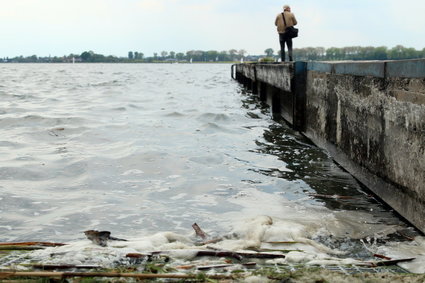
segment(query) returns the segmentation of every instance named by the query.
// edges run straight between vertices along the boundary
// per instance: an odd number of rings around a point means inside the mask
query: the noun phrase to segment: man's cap
[[[284,5],[283,8],[284,10],[290,8],[290,6],[288,5]]]

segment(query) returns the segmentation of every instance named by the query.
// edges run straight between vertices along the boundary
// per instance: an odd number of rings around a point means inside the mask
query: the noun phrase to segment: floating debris
[[[67,278],[78,277],[88,277],[92,278],[99,277],[127,278],[146,279],[198,279],[201,277],[199,275],[185,274],[154,274],[132,273],[106,272],[28,272],[13,271],[9,272],[0,272],[0,279],[7,279],[23,277],[27,277],[63,279]],[[234,279],[234,276],[222,275],[209,275],[204,278],[221,280],[226,279]]]
[[[0,244],[0,251],[3,250],[5,251],[10,250],[14,251],[21,250],[35,250],[42,249],[46,247],[55,247],[62,246],[66,245],[62,243],[40,242],[14,242],[6,243],[8,242],[3,242],[1,243]]]
[[[38,278],[61,279],[77,277],[108,278],[120,278],[124,280],[172,279],[209,281],[209,279],[222,280],[244,280],[250,277],[256,276],[265,280],[283,280],[292,276],[293,272],[304,270],[308,275],[310,266],[315,266],[322,273],[326,270],[334,271],[327,280],[332,282],[331,277],[351,274],[392,272],[398,274],[403,273],[420,281],[423,277],[416,277],[396,264],[411,261],[415,258],[393,259],[381,253],[370,253],[370,258],[375,257],[383,260],[374,261],[347,259],[325,255],[312,256],[307,247],[314,248],[313,240],[295,238],[285,241],[285,237],[265,238],[261,237],[254,244],[240,245],[241,249],[232,250],[228,243],[239,242],[252,241],[252,235],[245,235],[242,230],[216,239],[217,245],[196,246],[196,240],[170,232],[156,234],[148,238],[126,240],[112,237],[110,231],[87,230],[84,235],[98,246],[90,245],[86,240],[73,242],[69,244],[42,242],[0,243],[0,279],[19,280],[23,278]],[[195,222],[192,226],[197,237],[207,242],[209,237]],[[254,223],[264,228],[272,225],[273,221],[264,217]],[[107,246],[108,241],[127,241],[118,245]],[[280,245],[289,245],[292,249],[275,249]],[[151,245],[148,241],[155,241],[156,245]],[[30,250],[35,248],[43,250],[37,251]],[[300,246],[307,250],[299,250]],[[2,247],[7,249],[1,251]]]
[[[314,197],[328,199],[358,199],[358,198],[351,196],[334,195],[330,195],[318,194],[310,193],[307,195]]]
[[[36,269],[49,270],[71,269],[98,269],[103,267],[96,265],[81,265],[63,264],[59,265],[51,264],[33,264],[32,267]]]
[[[128,240],[113,237],[109,236],[111,235],[111,232],[107,231],[88,230],[84,232],[87,238],[93,242],[94,243],[100,246],[105,247],[107,246],[107,241],[109,240],[122,241],[126,241]]]
[[[402,262],[407,262],[415,260],[415,258],[407,258],[403,259],[399,259],[387,260],[372,262],[370,262],[371,266],[388,266],[395,265]]]
[[[208,237],[206,233],[199,227],[197,223],[194,223],[192,226],[195,231],[196,235],[202,238],[202,239],[206,239]]]

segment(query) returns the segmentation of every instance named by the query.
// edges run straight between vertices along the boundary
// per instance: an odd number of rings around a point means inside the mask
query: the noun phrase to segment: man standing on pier
[[[285,32],[287,27],[294,26],[298,23],[293,13],[291,13],[291,9],[289,5],[284,5],[283,8],[284,12],[277,15],[276,19],[275,20],[275,25],[277,26],[277,30],[279,34],[279,38],[281,49],[281,61],[284,62],[285,60],[285,43],[288,47],[289,61],[293,61],[293,55],[292,46],[293,48],[292,38],[288,37],[286,33]]]

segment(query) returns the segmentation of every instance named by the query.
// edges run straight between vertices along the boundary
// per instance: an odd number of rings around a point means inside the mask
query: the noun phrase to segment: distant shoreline
[[[155,56],[145,57],[143,53],[130,51],[127,57],[119,57],[111,55],[107,55],[97,54],[92,51],[85,51],[80,54],[72,54],[61,56],[51,56],[39,57],[36,55],[26,57],[22,56],[17,56],[12,58],[6,57],[0,58],[0,63],[102,63],[177,63],[181,64],[186,63],[222,63],[253,62],[265,61],[266,62],[276,62],[280,56],[280,51],[267,48],[262,55],[246,55],[247,51],[233,49],[226,51],[220,51],[211,50],[207,51],[197,50],[192,50],[185,53],[168,52],[154,53]],[[355,61],[360,60],[400,60],[425,58],[425,47],[421,50],[417,50],[413,48],[408,48],[401,45],[398,45],[392,48],[388,48],[384,46],[376,47],[368,46],[364,47],[360,46],[336,47],[327,48],[321,47],[316,47],[294,48],[294,56],[297,61],[340,61],[351,60]]]

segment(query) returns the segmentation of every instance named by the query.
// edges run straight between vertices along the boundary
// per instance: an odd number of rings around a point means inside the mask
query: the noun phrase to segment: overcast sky
[[[191,50],[217,50],[244,49],[250,54],[263,54],[266,48],[280,49],[274,22],[276,15],[280,13],[284,4],[290,5],[299,23],[300,35],[294,42],[294,47],[307,47],[382,46],[393,47],[398,44],[419,49],[425,48],[425,0],[291,0],[287,1],[267,0],[0,0],[0,57],[29,56],[35,54],[39,56],[60,56],[72,53],[77,54],[90,50],[104,55],[127,56],[128,51],[139,51],[150,57],[155,52],[167,51],[184,52]]]

